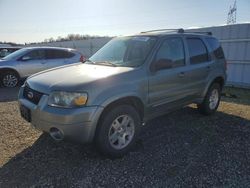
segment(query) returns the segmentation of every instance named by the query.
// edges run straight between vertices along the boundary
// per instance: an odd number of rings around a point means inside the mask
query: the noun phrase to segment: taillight
[[[80,62],[84,63],[86,60],[86,58],[82,55],[81,54],[80,61]]]

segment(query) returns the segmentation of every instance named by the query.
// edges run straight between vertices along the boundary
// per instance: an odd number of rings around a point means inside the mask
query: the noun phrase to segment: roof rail
[[[186,31],[182,28],[178,28],[180,29],[162,29],[152,30],[140,32],[143,34],[144,33],[148,33],[162,31],[170,31],[168,32],[174,31],[178,33],[196,33],[203,34],[212,35],[212,32],[202,32],[196,31],[198,32],[194,31]]]
[[[194,33],[203,34],[212,35],[212,32],[207,32],[193,31],[185,31],[185,33]]]
[[[175,31],[179,33],[184,33],[184,29],[180,28],[181,29],[160,29],[154,30],[144,31],[140,33],[148,33],[162,31],[171,31],[169,32],[174,31]]]

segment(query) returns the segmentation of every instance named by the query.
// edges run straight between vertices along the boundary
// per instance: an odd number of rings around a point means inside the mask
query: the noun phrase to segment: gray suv
[[[214,113],[219,105],[222,88],[226,80],[226,63],[222,49],[217,39],[210,35],[206,34],[189,33],[180,29],[175,31],[155,32],[146,32],[133,36],[115,38],[109,42],[83,64],[70,65],[49,70],[30,76],[20,90],[19,99],[21,116],[36,128],[48,133],[56,140],[70,139],[77,140],[83,143],[94,142],[102,153],[115,157],[121,156],[128,152],[134,145],[139,133],[140,129],[148,120],[167,113],[172,110],[182,107],[191,103],[196,103],[200,112],[207,115]]]
[[[41,71],[55,67],[79,62],[84,57],[77,51],[72,49],[53,47],[29,47],[27,48],[23,48],[12,53],[8,55],[0,60],[0,85],[7,87],[13,87],[17,86],[20,80],[24,79],[33,74]]]

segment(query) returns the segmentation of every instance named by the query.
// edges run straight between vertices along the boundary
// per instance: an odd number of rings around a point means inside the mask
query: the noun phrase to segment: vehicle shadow
[[[18,94],[20,87],[10,88],[1,88],[0,86],[0,102],[7,102],[16,101],[18,98]]]
[[[249,120],[222,112],[218,112],[212,116],[201,116],[194,107],[186,107],[180,110],[155,119],[151,121],[143,128],[138,142],[132,152],[120,159],[110,159],[99,154],[93,146],[84,146],[77,144],[65,142],[58,143],[54,141],[46,134],[41,135],[39,139],[30,147],[18,154],[6,163],[0,170],[0,187],[71,187],[122,186],[135,187],[152,186],[157,187],[182,186],[186,187],[194,184],[202,186],[220,186],[227,185],[232,182],[236,185],[243,185],[250,179],[248,171],[250,151],[249,142],[250,124]]]

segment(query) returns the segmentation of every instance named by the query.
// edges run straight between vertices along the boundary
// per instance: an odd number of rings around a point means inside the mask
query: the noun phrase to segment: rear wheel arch
[[[205,97],[202,103],[198,104],[197,105],[198,109],[202,114],[206,115],[210,115],[214,113],[217,109],[219,105],[221,96],[221,84],[216,81],[214,82],[212,82],[212,83],[209,87]]]
[[[220,84],[221,90],[225,84],[225,80],[222,76],[218,76],[214,78],[214,80],[213,78],[211,82],[209,82],[209,85],[208,83],[202,95],[204,97],[205,97],[210,87],[215,83],[216,83]]]
[[[210,86],[214,83],[219,83],[222,89],[225,84],[225,81],[223,77],[221,76],[219,76],[215,78],[210,85]]]

